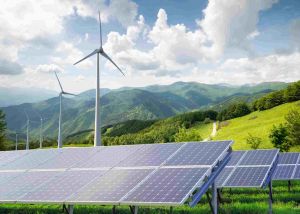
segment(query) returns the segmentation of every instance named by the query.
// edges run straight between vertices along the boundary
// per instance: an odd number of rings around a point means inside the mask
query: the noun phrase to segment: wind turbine
[[[24,112],[26,116],[27,121],[26,122],[27,129],[26,134],[26,150],[29,150],[29,130],[30,120],[27,113],[26,112],[25,110]]]
[[[40,148],[42,148],[43,138],[43,119],[42,115],[38,112],[36,111],[37,114],[40,118],[40,140],[39,138],[40,142]]]
[[[99,37],[100,43],[100,47],[97,49],[96,49],[91,53],[82,59],[78,61],[75,63],[73,64],[75,65],[96,54],[97,54],[97,71],[96,88],[95,107],[95,125],[94,142],[94,146],[101,146],[100,118],[100,85],[99,60],[99,56],[100,54],[105,58],[111,62],[121,73],[125,76],[125,75],[122,71],[112,59],[107,55],[103,49],[102,42],[102,30],[101,23],[100,10],[99,13],[99,29],[100,39]]]
[[[62,148],[62,144],[61,129],[62,123],[61,125],[62,119],[62,99],[63,95],[68,95],[77,96],[77,95],[70,93],[64,91],[60,81],[58,77],[56,72],[54,72],[60,87],[61,91],[59,94],[60,103],[59,120],[58,137],[58,148]]]
[[[15,137],[15,150],[18,150],[18,133],[16,130]]]

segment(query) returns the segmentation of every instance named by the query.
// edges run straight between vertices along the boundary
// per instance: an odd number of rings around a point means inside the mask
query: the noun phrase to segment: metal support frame
[[[192,196],[192,201],[188,204],[192,207],[193,207],[200,201],[202,196],[206,193],[210,186],[213,185],[215,190],[216,190],[215,183],[214,185],[215,180],[222,170],[226,165],[229,162],[230,158],[231,150],[229,150],[227,155],[225,156],[223,160],[219,161],[217,165],[212,169],[212,172],[200,189]]]
[[[138,206],[129,206],[130,209],[132,214],[138,214]]]
[[[116,214],[116,207],[115,204],[112,208],[112,214]]]
[[[292,191],[291,190],[291,185],[292,187],[291,183],[291,180],[288,180],[288,192]]]
[[[272,179],[269,183],[268,188],[269,186],[269,209],[268,213],[271,214],[272,214],[272,209],[273,197],[272,192],[273,194],[272,187]]]
[[[171,205],[170,209],[169,214],[173,214],[173,207]]]
[[[223,202],[222,200],[222,196],[221,191],[222,193],[221,189],[217,189],[218,198],[218,202],[219,204]]]
[[[217,190],[216,184],[214,181],[212,184],[212,202],[213,210],[213,214],[217,214],[218,210],[218,205]]]
[[[68,214],[73,214],[74,209],[74,205],[70,205],[66,206],[67,205],[63,204],[63,212],[67,213]]]
[[[208,191],[207,190],[206,194],[209,205],[212,213],[214,212],[213,206],[211,200],[210,196]]]

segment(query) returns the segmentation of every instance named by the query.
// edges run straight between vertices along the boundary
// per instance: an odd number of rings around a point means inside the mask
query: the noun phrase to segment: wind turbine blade
[[[75,96],[79,96],[77,95],[72,93],[66,92],[62,92],[62,94]]]
[[[24,109],[25,116],[26,114],[26,119],[29,120],[29,117],[26,111]]]
[[[75,65],[90,57],[97,53],[98,52],[100,51],[97,49],[95,50],[91,53],[85,57],[73,64],[74,65]]]
[[[54,72],[56,77],[62,92],[63,92],[63,89],[60,81],[56,72],[55,70]]]
[[[100,53],[101,55],[107,59],[113,64],[114,64],[119,71],[123,74],[124,77],[125,75],[123,72],[111,58],[110,58],[104,51]]]
[[[101,21],[100,10],[98,11],[99,17],[99,27],[100,33],[99,31],[100,35],[100,39],[99,37],[100,41],[100,47],[102,47],[102,26]]]

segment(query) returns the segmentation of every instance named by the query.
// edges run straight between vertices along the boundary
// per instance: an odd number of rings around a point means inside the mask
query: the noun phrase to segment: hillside
[[[102,89],[101,104],[101,120],[103,126],[117,123],[129,120],[151,120],[169,117],[184,112],[192,111],[201,108],[206,109],[217,104],[226,102],[228,104],[245,97],[250,101],[255,98],[265,95],[267,92],[287,87],[288,83],[281,83],[277,82],[271,83],[263,83],[251,86],[233,86],[213,85],[191,82],[180,82],[169,85],[163,86],[151,86],[140,88],[123,88],[115,90]],[[47,100],[36,103],[29,103],[2,108],[6,115],[7,125],[9,130],[25,133],[25,129],[26,119],[24,111],[28,113],[31,120],[30,127],[31,137],[36,139],[39,134],[39,123],[40,119],[38,113],[44,116],[44,132],[45,136],[54,138],[57,135],[59,104],[58,96]],[[94,90],[90,90],[80,94],[76,98],[68,97],[64,97],[63,102],[63,137],[85,130],[93,129],[94,123]]]
[[[277,125],[285,121],[284,116],[292,109],[300,109],[300,101],[296,101],[296,102],[284,104],[273,108],[268,110],[252,112],[251,114],[241,117],[233,119],[220,123],[220,128],[217,133],[216,137],[212,140],[218,140],[231,139],[235,141],[233,149],[237,150],[244,149],[250,149],[250,146],[246,144],[245,140],[249,133],[255,136],[262,138],[263,142],[260,148],[264,149],[273,147],[270,141],[268,136],[273,125]],[[300,147],[295,147],[290,150],[293,151],[300,151]]]

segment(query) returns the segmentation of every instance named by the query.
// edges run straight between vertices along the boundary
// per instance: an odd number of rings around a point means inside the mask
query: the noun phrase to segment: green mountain
[[[254,97],[256,98],[265,94],[270,91],[277,90],[285,87],[289,84],[276,82],[272,83],[266,83],[250,86],[235,86],[211,85],[193,82],[178,82],[173,84],[164,86],[158,85],[139,88],[123,88],[115,90],[104,89],[100,100],[101,104],[101,120],[103,126],[129,120],[152,120],[169,117],[180,113],[195,110],[201,108],[208,108],[223,102],[230,103],[245,97],[250,100]],[[43,115],[44,119],[44,134],[49,137],[55,137],[57,134],[59,105],[59,101],[58,96],[44,101],[35,103],[28,103],[6,107],[2,108],[6,115],[7,125],[9,130],[25,133],[25,129],[26,119],[24,111],[29,115],[31,121],[30,126],[31,137],[38,137],[40,128],[40,121],[39,114]],[[64,97],[63,102],[63,136],[65,137],[73,133],[79,132],[84,130],[93,129],[94,123],[94,90],[90,90],[79,94],[78,97],[72,98]]]

